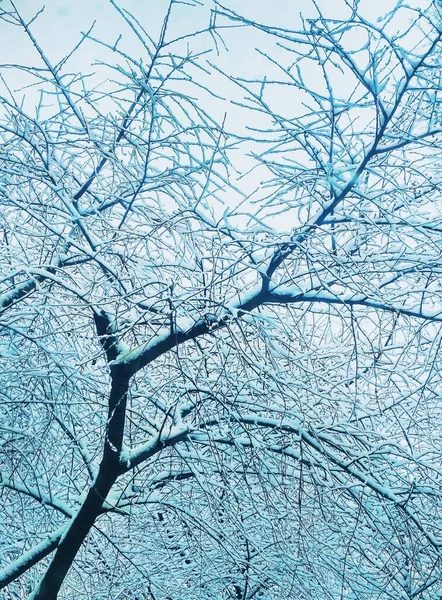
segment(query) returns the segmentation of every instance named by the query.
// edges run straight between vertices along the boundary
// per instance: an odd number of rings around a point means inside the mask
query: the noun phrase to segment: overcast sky
[[[45,8],[32,25],[32,31],[53,66],[68,54],[95,21],[93,36],[112,45],[122,35],[119,47],[136,59],[144,58],[144,63],[148,62],[146,51],[109,0],[46,0]],[[252,29],[224,33],[228,51],[221,48],[221,55],[217,56],[210,36],[190,40],[192,51],[201,51],[211,47],[213,51],[209,58],[226,72],[245,77],[259,79],[271,75],[272,64],[256,51],[257,47],[276,57],[278,51],[275,41],[268,36],[261,36]],[[314,0],[224,0],[225,5],[261,23],[294,29],[301,27],[301,16],[305,19],[315,17]],[[226,112],[229,129],[240,133],[245,121],[252,127],[257,116],[249,111],[247,117],[231,103],[232,97],[242,100],[241,91],[221,76],[211,74],[209,80],[199,73],[198,78],[226,100],[214,100],[208,111],[220,121]],[[31,42],[22,30],[0,20],[1,63],[44,66]],[[213,5],[212,0],[187,0],[195,6],[175,5],[172,15],[168,39],[207,27]],[[103,51],[95,44],[89,41],[81,46],[64,68],[64,72],[87,73],[96,72],[97,83],[110,76],[115,77],[115,73],[94,66],[94,62],[101,59],[113,64],[117,61],[129,68],[121,59]],[[118,6],[131,12],[154,39],[158,39],[159,32],[170,0],[120,0]],[[360,0],[360,12],[373,21],[379,19],[397,4],[397,0]],[[272,99],[272,106],[289,109],[291,118],[304,108],[300,101],[296,110],[295,88],[285,86],[283,95],[278,88]],[[316,0],[326,16],[340,19],[349,14],[344,0]],[[16,0],[15,5],[25,19],[30,19],[42,6],[41,0]],[[28,82],[23,71],[8,68],[2,70],[11,89],[18,89]],[[27,109],[38,100],[39,85],[18,94],[25,94]],[[346,85],[355,85],[344,77],[339,83],[337,93],[346,97]],[[314,73],[305,72],[307,85],[315,85]],[[0,0],[0,8],[7,9],[9,0]],[[411,5],[422,5],[421,0],[408,0]],[[106,113],[106,105],[100,108]]]
[[[68,53],[78,40],[81,31],[85,31],[96,21],[94,32],[96,37],[112,42],[123,32],[123,43],[133,44],[132,49],[136,51],[136,45],[130,33],[123,25],[121,19],[109,0],[32,0],[16,0],[15,6],[28,18],[34,14],[44,5],[44,11],[33,25],[33,30],[42,47],[54,63]],[[315,14],[312,0],[225,0],[225,5],[263,23],[291,28],[300,27],[300,13],[305,18],[312,18]],[[22,32],[0,21],[1,57],[3,63],[31,62],[35,54]],[[168,5],[168,0],[119,0],[119,6],[130,11],[153,36],[157,34]],[[214,6],[210,0],[191,0],[200,5],[195,8],[177,7],[173,11],[172,24],[173,31],[177,33],[188,31],[195,27],[203,27],[207,25],[210,8]],[[396,0],[361,0],[361,6],[365,13],[375,19],[383,15],[395,5]],[[339,18],[347,14],[343,0],[319,0],[319,4],[328,16]],[[76,56],[75,66],[85,68],[94,60],[90,45],[86,50]],[[247,35],[243,40],[242,48],[245,54],[249,46],[253,47],[253,40]],[[230,52],[232,60],[242,62],[241,52],[233,52],[236,48]],[[9,0],[2,0],[0,7],[6,9]],[[411,0],[411,4],[416,4],[417,0]]]

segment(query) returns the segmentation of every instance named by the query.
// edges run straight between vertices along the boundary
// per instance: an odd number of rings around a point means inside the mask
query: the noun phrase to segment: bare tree
[[[0,361],[2,533],[0,582],[7,597],[51,600],[58,597],[178,599],[437,598],[441,593],[442,514],[440,381],[442,206],[441,200],[440,15],[436,4],[415,7],[399,2],[388,14],[370,17],[363,2],[309,3],[285,27],[270,25],[216,2],[207,12],[208,26],[172,35],[176,9],[205,18],[206,4],[171,1],[159,32],[150,34],[136,17],[109,0],[124,27],[139,44],[142,59],[125,50],[124,38],[105,42],[88,30],[69,56],[54,64],[34,34],[34,19],[26,19],[12,1],[2,8],[2,27],[18,27],[32,43],[38,65],[3,65],[0,167]],[[112,70],[102,84],[85,73],[69,73],[69,62],[83,44],[100,49],[99,74]],[[244,79],[235,60],[238,41],[257,49],[256,71]],[[25,100],[7,83],[10,70],[20,71],[29,86]]]

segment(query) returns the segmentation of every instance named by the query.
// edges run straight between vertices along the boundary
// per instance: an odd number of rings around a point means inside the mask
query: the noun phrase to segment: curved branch
[[[0,570],[0,590],[15,580],[47,556],[57,548],[62,536],[65,533],[67,525],[63,525],[52,534],[45,540],[37,545],[33,548],[25,553],[6,567]]]

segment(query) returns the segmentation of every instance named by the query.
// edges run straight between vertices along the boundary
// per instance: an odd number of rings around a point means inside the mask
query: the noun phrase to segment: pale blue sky
[[[96,19],[95,35],[110,41],[122,31],[121,19],[108,0],[26,0],[16,0],[16,7],[26,16],[31,17],[44,3],[45,9],[43,13],[33,25],[34,32],[54,62],[71,48],[78,39],[80,31],[85,31]],[[312,0],[226,0],[225,5],[264,23],[288,27],[299,27],[299,13],[308,18],[315,14]],[[154,34],[158,29],[168,5],[168,0],[120,0],[119,5],[133,13],[150,33]],[[2,41],[2,62],[16,62],[21,59],[30,58],[30,46],[18,31],[0,22],[0,33]],[[212,5],[211,0],[199,0],[200,6],[191,10],[184,7],[175,7],[172,22],[174,30],[178,32],[188,30],[193,27],[204,26],[207,22],[208,10]],[[367,14],[375,18],[384,14],[395,4],[397,0],[361,0],[361,6]],[[346,14],[343,0],[319,0],[318,4],[325,10],[325,14],[339,18]],[[81,57],[86,65],[92,57],[85,55]],[[411,0],[410,5],[423,4],[417,0]],[[252,40],[245,38],[244,45]],[[7,7],[7,0],[2,6]]]
[[[71,50],[81,37],[81,31],[86,31],[95,19],[94,36],[113,45],[120,34],[124,35],[119,46],[137,59],[143,57],[148,62],[145,51],[128,27],[123,21],[109,0],[46,0],[44,11],[32,26],[33,33],[54,65]],[[218,58],[214,51],[209,58],[224,70],[239,76],[258,79],[272,72],[270,63],[256,52],[256,46],[274,56],[277,51],[274,41],[250,29],[224,34],[230,51],[223,51]],[[224,0],[225,5],[259,22],[295,29],[301,25],[300,12],[305,19],[315,16],[313,0]],[[240,101],[242,92],[221,76],[211,74],[210,79],[199,73],[200,81],[225,97],[225,101],[209,100],[213,103],[207,110],[220,121],[227,112],[228,129],[240,132],[244,125],[244,112],[237,109],[230,101],[233,97]],[[20,29],[0,22],[1,62],[43,66],[30,41]],[[208,25],[210,10],[213,6],[212,0],[192,0],[197,7],[175,6],[171,21],[171,35],[181,35],[196,29],[202,29]],[[120,0],[119,6],[132,12],[151,35],[156,39],[170,1],[166,0]],[[113,74],[91,65],[99,58],[112,63],[123,59],[102,52],[97,45],[87,41],[67,64],[65,71],[88,73],[97,70],[96,83]],[[365,15],[374,21],[396,5],[397,0],[360,0],[360,8]],[[303,109],[295,90],[285,87],[282,95],[279,90],[272,98],[273,107],[281,105],[283,110],[288,107],[292,116]],[[344,0],[316,0],[327,17],[342,18],[349,13]],[[20,88],[28,81],[23,71],[8,69],[3,71],[10,86],[14,89]],[[41,6],[40,0],[16,0],[16,7],[29,19]],[[208,37],[190,41],[193,51],[205,49],[214,45]],[[26,90],[27,109],[38,100],[38,87]],[[259,117],[249,111],[247,115],[247,124],[253,126]],[[339,93],[345,96],[348,83],[344,80],[339,82]],[[410,5],[422,5],[422,0],[408,0]],[[312,80],[307,85],[314,85],[314,72],[305,74]],[[2,7],[6,7],[9,0],[4,0]]]

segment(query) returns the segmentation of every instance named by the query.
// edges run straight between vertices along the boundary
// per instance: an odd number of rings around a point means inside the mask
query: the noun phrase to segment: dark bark
[[[108,460],[116,462],[115,468],[119,471],[119,459],[122,448],[123,442],[128,390],[129,384],[129,377],[125,370],[120,367],[119,369],[111,369],[112,377],[112,386],[109,399],[108,422],[103,461],[108,455]]]
[[[79,511],[72,521],[65,535],[62,539],[58,547],[50,565],[37,588],[31,596],[32,600],[56,600],[58,593],[67,573],[73,562],[79,550],[102,510],[103,503],[117,477],[117,469],[109,469],[104,460],[103,460],[96,480]]]
[[[109,400],[109,407],[103,456],[97,477],[80,509],[69,525],[66,533],[61,539],[51,563],[36,589],[31,595],[29,600],[55,600],[66,576],[77,554],[99,515],[103,512],[103,504],[117,478],[123,471],[120,464],[120,455],[122,447],[129,378],[122,368],[115,370],[111,370],[112,384]]]

